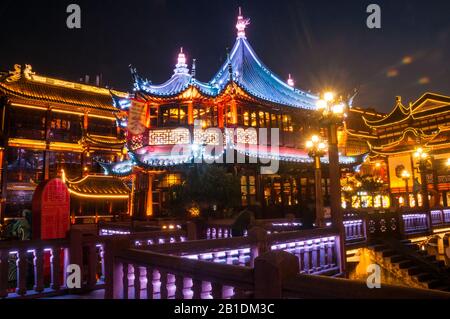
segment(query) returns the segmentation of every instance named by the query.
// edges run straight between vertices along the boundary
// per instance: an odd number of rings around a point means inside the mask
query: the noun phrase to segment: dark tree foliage
[[[218,211],[222,212],[223,210],[230,209],[240,206],[241,195],[240,190],[240,181],[238,177],[232,174],[227,172],[225,168],[211,165],[204,165],[194,167],[187,172],[186,177],[182,185],[172,187],[170,194],[170,200],[172,209],[179,211],[185,211],[187,207],[193,204],[197,204],[203,213],[212,210],[212,207],[215,205]]]

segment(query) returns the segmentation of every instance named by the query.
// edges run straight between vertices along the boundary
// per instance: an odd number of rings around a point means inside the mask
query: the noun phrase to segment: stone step
[[[442,282],[439,280],[435,279],[432,279],[428,280],[422,283],[425,283],[428,287],[430,289],[435,289],[440,286],[442,286]]]
[[[424,259],[428,261],[432,262],[436,261],[436,256],[432,255],[427,255],[422,257],[424,258]]]
[[[418,281],[423,283],[431,280],[434,277],[431,274],[427,273],[421,273],[417,274],[413,277],[416,277]]]
[[[382,251],[382,256],[385,257],[390,257],[396,254],[397,253],[393,250],[390,249]]]
[[[372,245],[368,247],[376,252],[380,252],[384,250],[388,250],[388,247],[386,245],[382,244],[374,244],[376,245]]]
[[[441,291],[450,292],[450,286],[443,285],[439,285],[439,286],[432,288],[432,289]]]
[[[405,246],[412,249],[417,250],[421,249],[420,248],[417,244],[413,243],[409,242],[411,243],[407,243],[403,245]]]
[[[406,258],[401,255],[394,255],[389,257],[391,263],[396,263],[406,260],[404,259]]]
[[[421,268],[418,266],[413,266],[406,269],[408,272],[409,277],[410,276],[413,276],[418,274],[422,272]]]
[[[441,260],[433,260],[435,261],[430,262],[434,265],[440,268],[445,268],[445,262]]]
[[[414,265],[414,263],[410,260],[405,260],[398,262],[398,267],[401,269],[408,269]]]

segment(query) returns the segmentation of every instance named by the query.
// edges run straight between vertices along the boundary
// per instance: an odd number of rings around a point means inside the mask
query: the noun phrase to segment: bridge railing
[[[129,249],[121,252],[114,258],[114,269],[115,273],[111,285],[107,285],[105,297],[109,299],[144,299],[213,299],[242,298],[250,295],[254,289],[253,268],[235,266],[226,264],[211,263],[199,260],[192,260],[153,252],[134,249]]]
[[[116,254],[112,261],[112,272],[110,284],[106,286],[105,299],[209,299],[254,298],[258,299],[289,298],[306,298],[310,299],[325,298],[380,299],[403,299],[407,298],[418,299],[450,299],[449,293],[388,285],[382,285],[382,289],[371,289],[363,282],[319,276],[303,275],[298,273],[299,265],[298,259],[291,254],[279,251],[267,253],[257,258],[253,268],[236,266],[224,264],[215,264],[152,252],[126,248]]]
[[[86,291],[104,288],[106,244],[126,239],[130,243],[130,247],[145,247],[153,245],[186,241],[186,231],[170,231],[142,232],[123,235],[99,236],[76,229],[72,229],[69,233],[67,239],[38,241],[8,241],[0,243],[0,298],[38,298],[44,296],[62,295],[69,290],[66,285],[67,269],[68,264],[74,264],[79,266],[82,277],[81,283],[82,289]]]
[[[7,242],[0,243],[0,298],[21,298],[60,294],[62,290],[66,290],[65,283],[65,266],[70,261],[69,248],[69,244],[67,240],[51,240],[47,241],[33,241],[29,242],[25,241],[15,243]]]
[[[308,276],[300,274],[288,277],[283,282],[282,298],[288,298],[311,299],[365,299],[450,299],[450,293],[437,291],[382,284],[381,289],[369,289],[365,282],[355,281],[337,278],[318,276]]]

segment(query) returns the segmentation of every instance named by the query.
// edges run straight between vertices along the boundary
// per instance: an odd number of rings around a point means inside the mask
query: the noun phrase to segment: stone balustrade
[[[241,267],[224,264],[210,263],[198,260],[191,260],[180,257],[122,247],[123,248],[111,261],[112,272],[109,283],[106,287],[105,298],[110,299],[214,299],[249,298],[262,299],[301,298],[316,299],[320,298],[371,299],[404,299],[408,298],[419,299],[450,299],[450,293],[387,285],[383,285],[381,289],[371,289],[363,282],[319,276],[304,275],[298,273],[299,261],[294,255],[281,251],[271,251],[256,258],[254,267]]]
[[[186,259],[181,257],[134,249],[129,249],[119,253],[114,259],[114,266],[115,273],[111,287],[108,285],[105,294],[105,298],[126,299],[217,299],[240,298],[250,295],[253,290],[253,268],[242,267],[224,264],[212,264],[206,261]]]
[[[170,231],[142,232],[122,235],[100,236],[76,229],[72,229],[69,233],[68,238],[63,240],[33,241],[24,241],[4,242],[0,243],[0,298],[36,298],[67,293],[66,280],[66,272],[68,264],[75,264],[79,266],[82,274],[82,290],[86,291],[104,288],[105,270],[105,248],[107,243],[113,243],[127,237],[131,247],[146,247],[160,244],[182,242],[186,240],[186,232],[180,230]]]
[[[429,231],[428,217],[426,213],[406,213],[401,215],[403,228],[402,226],[403,233],[408,235],[411,234],[423,233]]]
[[[0,298],[30,298],[48,295],[60,294],[65,288],[65,266],[70,261],[69,244],[67,240],[53,240],[49,241],[18,242],[13,245],[9,242],[0,243]]]

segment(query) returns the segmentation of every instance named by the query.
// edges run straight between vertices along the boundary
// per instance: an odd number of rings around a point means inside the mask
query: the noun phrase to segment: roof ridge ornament
[[[192,66],[191,73],[192,79],[195,79],[196,75],[196,61],[195,57],[192,61]]]
[[[295,82],[290,73],[287,81],[287,83],[290,87],[294,87],[295,86]]]
[[[186,63],[186,57],[183,51],[183,47],[180,48],[180,54],[179,52],[178,57],[176,67],[174,70],[174,73],[177,74],[189,74],[189,69],[187,64]]]
[[[239,7],[239,12],[236,28],[238,32],[237,34],[237,38],[246,38],[246,35],[245,31],[246,27],[250,24],[250,19],[247,18],[247,19],[243,17],[241,7]]]
[[[233,68],[231,60],[230,51],[228,47],[227,49],[227,57],[228,65],[229,81],[232,82],[233,82]]]

